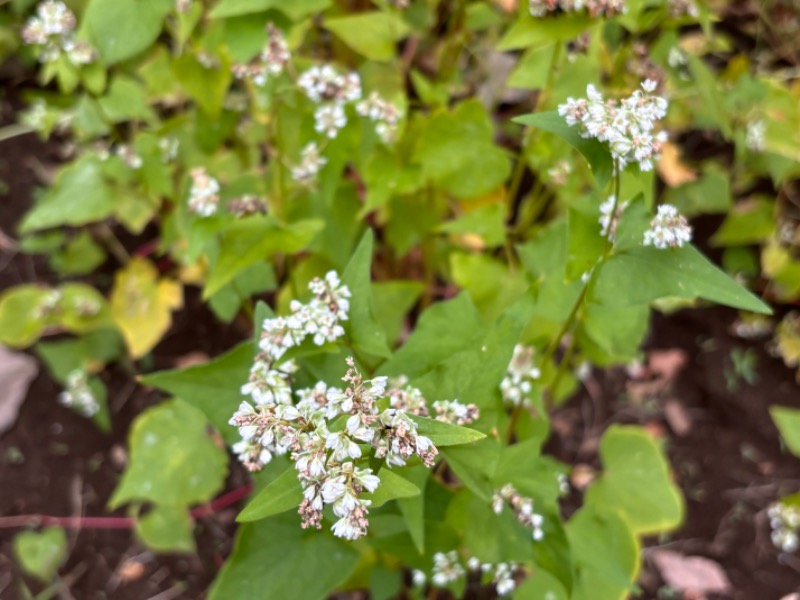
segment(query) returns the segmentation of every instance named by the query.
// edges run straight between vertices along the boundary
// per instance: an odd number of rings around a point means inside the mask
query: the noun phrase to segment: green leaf
[[[454,425],[426,417],[416,416],[412,416],[413,420],[417,423],[419,433],[431,439],[434,444],[438,446],[450,446],[471,443],[482,439],[486,437],[483,433],[470,428]]]
[[[682,522],[684,508],[680,491],[671,480],[667,461],[655,441],[642,428],[631,426],[612,426],[605,432],[600,445],[600,455],[604,468],[604,473],[588,490],[586,496],[586,506],[591,506],[601,513],[618,511],[636,534],[651,534],[675,528]]]
[[[67,243],[64,248],[50,256],[50,264],[61,276],[78,275],[84,275],[92,272],[106,260],[106,254],[102,247],[94,241],[88,231],[81,231],[78,235]]]
[[[266,260],[279,253],[292,254],[299,252],[307,247],[324,226],[323,221],[310,219],[296,222],[286,226],[279,225],[270,217],[251,217],[236,222],[226,228],[220,240],[219,259],[212,268],[203,293],[203,298],[208,299],[230,282],[240,273],[254,264]]]
[[[537,566],[531,575],[514,591],[513,600],[569,600],[570,597],[558,578],[549,572]]]
[[[0,343],[13,348],[21,348],[29,346],[37,340],[44,330],[50,319],[41,317],[40,311],[42,304],[50,292],[46,289],[33,285],[23,285],[10,288],[0,295]]]
[[[102,175],[102,164],[94,155],[86,154],[59,171],[54,183],[27,214],[18,228],[20,232],[25,233],[57,226],[66,225],[78,226],[103,219],[113,214],[115,207],[115,198],[112,190]]]
[[[394,357],[382,366],[380,373],[394,376],[405,375],[411,378],[421,375],[440,362],[461,350],[473,340],[480,337],[482,326],[480,316],[468,294],[462,293],[453,299],[434,304],[422,313],[413,332],[402,347],[395,353]]]
[[[248,522],[262,519],[279,514],[292,509],[296,510],[303,500],[303,492],[298,479],[298,475],[294,465],[290,465],[287,469],[266,485],[247,505],[237,517],[237,522]]]
[[[567,534],[577,576],[571,598],[575,600],[623,600],[631,596],[638,571],[640,548],[638,541],[624,521],[614,513],[614,507],[604,507],[604,511],[596,507],[586,506],[575,513],[566,526]]]
[[[23,571],[45,583],[50,582],[67,556],[67,537],[65,531],[59,527],[49,527],[40,532],[26,531],[15,536],[13,544],[15,555]]]
[[[201,412],[183,401],[177,399],[165,402],[142,413],[133,423],[129,439],[129,465],[109,502],[112,510],[129,501],[147,501],[168,503],[172,505],[187,505],[206,502],[222,487],[227,471],[228,458],[226,452],[214,443],[207,431],[207,420]]]
[[[405,498],[398,498],[398,506],[403,516],[407,530],[419,554],[425,554],[425,536],[426,488],[431,476],[431,471],[423,465],[418,465],[403,470],[406,477],[417,487],[421,490],[421,494]]]
[[[569,127],[564,118],[554,111],[530,114],[518,117],[512,121],[546,131],[554,134],[566,141],[580,152],[588,162],[594,175],[598,188],[602,190],[610,180],[613,172],[613,161],[608,147],[594,138],[584,138],[580,136],[578,127]]]
[[[219,57],[220,65],[212,69],[204,66],[193,55],[185,54],[172,62],[172,71],[175,78],[181,85],[186,92],[211,118],[218,120],[221,112],[228,89],[233,77],[229,60],[224,56]]]
[[[333,0],[292,0],[288,2],[284,0],[221,0],[211,12],[210,17],[219,18],[253,14],[271,9],[279,10],[295,21],[299,20],[316,12],[322,11],[330,5]]]
[[[758,243],[765,241],[771,236],[774,228],[774,214],[775,206],[773,201],[766,199],[757,199],[751,202],[747,202],[734,206],[712,238],[711,241],[714,246],[725,246],[746,245]]]
[[[380,325],[381,329],[386,332],[387,343],[394,344],[401,334],[407,314],[416,303],[424,290],[424,284],[414,281],[393,280],[373,283],[374,310],[376,319]]]
[[[731,202],[730,178],[729,173],[711,163],[705,169],[702,175],[698,179],[675,188],[669,188],[663,201],[676,207],[680,213],[689,218],[701,214],[726,213],[730,210]]]
[[[395,44],[409,33],[409,28],[397,14],[378,11],[361,13],[326,19],[323,23],[324,27],[332,32],[355,51],[371,60],[380,61],[389,61],[395,57]]]
[[[135,531],[141,540],[151,549],[158,552],[195,552],[195,545],[193,535],[193,521],[186,506],[176,506],[165,504],[157,504],[151,508],[147,514],[137,520]]]
[[[491,502],[494,489],[491,479],[496,471],[501,452],[501,448],[497,438],[487,437],[474,444],[452,447],[442,451],[445,459],[456,475],[469,489],[473,493],[487,503]]]
[[[572,14],[561,14],[555,17],[537,18],[526,13],[515,21],[498,43],[497,48],[500,51],[514,50],[528,47],[532,45],[541,45],[550,41],[568,41],[576,38],[594,22],[587,14],[576,12]]]
[[[357,350],[377,357],[386,358],[392,355],[386,341],[386,336],[376,319],[373,307],[371,272],[373,245],[373,230],[368,229],[361,240],[342,275],[342,282],[348,286],[352,295],[350,306],[349,319],[343,324]]]
[[[791,453],[800,458],[800,410],[790,408],[781,406],[772,406],[769,410],[773,420],[780,431],[781,436]]]
[[[502,204],[490,204],[478,208],[463,215],[456,219],[441,224],[436,230],[444,233],[459,234],[470,234],[477,235],[486,246],[491,248],[503,245],[506,238],[506,207]]]
[[[371,500],[372,504],[370,508],[376,508],[392,500],[403,498],[412,498],[421,495],[421,490],[418,486],[391,470],[387,468],[381,470],[379,474],[380,484],[373,494],[365,494],[364,497]]]
[[[452,112],[444,111],[438,112],[426,122],[414,148],[413,160],[421,165],[425,176],[454,196],[464,199],[482,197],[502,185],[510,174],[510,161],[506,152],[493,143],[494,128],[485,108],[476,100],[469,100],[458,105]]]
[[[571,206],[568,210],[567,226],[568,230],[566,275],[566,281],[573,281],[581,278],[584,273],[588,273],[596,265],[604,250],[606,243],[601,231],[596,212],[591,214]]]
[[[234,549],[214,583],[209,595],[209,600],[227,600],[251,598],[290,598],[294,600],[323,600],[346,580],[357,566],[359,554],[350,545],[332,538],[329,534],[313,530],[302,530],[297,514],[274,517],[257,523],[245,524],[239,528]]]
[[[82,27],[92,44],[98,51],[103,62],[108,65],[122,61],[137,55],[152,45],[162,30],[163,19],[174,6],[173,0],[91,0],[84,15]]]
[[[116,123],[134,120],[152,120],[155,116],[149,106],[148,99],[144,85],[129,77],[117,76],[112,81],[107,94],[99,99],[98,103],[105,117]]]
[[[622,306],[645,303],[662,297],[701,298],[736,308],[769,315],[772,311],[765,303],[742,287],[710,262],[693,246],[687,245],[676,249],[660,249],[653,247],[638,247],[614,254],[600,266],[591,296],[602,304]]]
[[[241,384],[247,381],[255,350],[252,342],[245,342],[207,363],[180,369],[152,373],[141,377],[139,381],[160,389],[187,402],[202,411],[214,427],[220,432],[227,443],[232,444],[241,439],[236,429],[228,424],[230,417],[237,409],[243,398],[239,389]]]
[[[730,139],[732,135],[732,130],[729,118],[724,109],[725,105],[722,94],[717,83],[718,79],[711,70],[701,59],[696,56],[689,54],[687,58],[689,70],[694,80],[695,88],[701,97],[704,107],[703,116],[719,127],[726,139]]]

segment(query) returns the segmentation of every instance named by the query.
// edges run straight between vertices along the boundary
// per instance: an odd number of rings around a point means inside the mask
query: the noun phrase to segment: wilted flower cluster
[[[39,50],[38,58],[42,63],[54,62],[64,55],[71,64],[78,65],[86,64],[94,61],[95,53],[92,47],[85,41],[76,39],[74,33],[76,22],[75,16],[64,3],[56,0],[46,0],[37,6],[37,14],[28,20],[22,32],[23,41],[27,44],[37,46]]]
[[[476,405],[472,404],[464,404],[456,400],[442,400],[433,402],[433,407],[436,413],[435,417],[437,420],[460,426],[470,425],[479,418],[480,412]]]
[[[531,530],[533,540],[540,542],[544,537],[543,525],[543,516],[534,512],[534,503],[533,499],[521,496],[511,483],[505,485],[493,494],[492,505],[493,511],[497,514],[501,514],[506,505],[510,507],[518,521]]]
[[[618,14],[626,12],[625,0],[529,0],[529,6],[530,14],[535,17],[543,17],[553,13],[586,11],[592,17],[612,17]]]
[[[663,144],[667,139],[666,131],[654,133],[655,124],[666,115],[668,103],[666,99],[652,94],[656,87],[656,81],[647,80],[641,84],[642,90],[637,90],[629,97],[618,102],[613,100],[606,101],[593,85],[587,86],[587,98],[568,98],[566,103],[559,105],[558,110],[570,126],[579,124],[582,138],[595,138],[602,142],[608,142],[612,155],[621,170],[629,163],[638,162],[642,171],[653,170],[653,160],[658,158]]]
[[[86,417],[91,417],[101,409],[88,383],[88,377],[85,371],[81,370],[75,370],[70,372],[67,378],[65,390],[60,393],[58,397],[59,402],[65,406],[72,408],[80,414]]]
[[[216,213],[219,201],[219,192],[220,188],[217,180],[209,175],[203,167],[195,167],[190,173],[192,179],[192,183],[188,205],[191,212],[203,217],[208,217]]]
[[[647,246],[651,245],[661,249],[681,247],[692,240],[692,230],[685,217],[679,214],[676,207],[668,204],[663,204],[658,207],[657,214],[650,223],[650,227],[644,234],[643,244]]]
[[[250,79],[256,86],[263,87],[269,79],[282,73],[291,56],[286,40],[282,32],[273,23],[267,23],[267,41],[262,51],[251,63],[234,65],[233,70],[234,76],[240,79]]]
[[[376,92],[372,92],[369,97],[357,104],[356,109],[359,115],[366,117],[376,123],[375,130],[382,140],[387,143],[394,141],[398,123],[400,119],[400,112],[397,106],[385,100]]]
[[[534,363],[534,348],[520,344],[514,347],[514,352],[505,377],[500,384],[500,388],[504,401],[515,406],[523,403],[527,403],[534,384],[541,376],[541,371]]]
[[[292,178],[302,185],[309,185],[315,181],[319,172],[327,162],[326,158],[322,156],[320,150],[315,142],[311,142],[305,146],[301,152],[301,158],[300,163],[291,168]]]
[[[44,319],[60,311],[60,304],[64,294],[58,289],[51,290],[40,299],[35,311],[35,315],[37,319]]]
[[[433,564],[430,580],[432,586],[442,588],[458,581],[467,575],[468,571],[474,573],[479,573],[482,581],[493,585],[498,596],[507,596],[516,588],[517,584],[515,573],[518,569],[517,564],[512,562],[493,564],[483,563],[476,557],[470,557],[466,562],[466,570],[457,552],[453,550],[446,553],[440,552],[434,553]],[[415,569],[412,573],[412,580],[415,587],[422,588],[426,583],[428,578],[423,571]]]
[[[406,376],[401,376],[391,382],[391,388],[388,392],[391,407],[412,415],[423,416],[429,416],[427,401],[420,390],[407,384],[408,380]],[[438,400],[432,404],[435,413],[434,418],[439,421],[460,426],[470,425],[480,417],[480,409],[474,404],[464,404],[457,400]]]
[[[135,170],[141,168],[143,162],[141,156],[140,157],[132,145],[122,144],[117,146],[115,150],[116,155],[130,168]]]
[[[772,530],[771,537],[773,544],[782,551],[789,553],[795,552],[800,546],[800,539],[797,532],[800,531],[800,507],[789,505],[782,502],[776,502],[771,505],[768,510],[768,514]]]
[[[255,214],[263,214],[267,212],[267,203],[262,199],[254,195],[247,194],[230,200],[227,204],[228,212],[235,216],[240,218]]]
[[[615,196],[612,195],[598,207],[600,211],[599,223],[601,226],[601,236],[609,236],[609,240],[614,240],[617,227],[618,221],[625,209],[629,205],[627,201],[617,203]],[[612,211],[615,212],[613,219],[611,215]],[[616,210],[613,209],[616,203]]]

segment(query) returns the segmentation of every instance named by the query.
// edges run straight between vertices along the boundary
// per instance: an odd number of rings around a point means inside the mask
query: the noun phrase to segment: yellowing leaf
[[[154,265],[144,258],[134,258],[126,268],[116,274],[110,301],[113,318],[123,335],[130,354],[134,358],[139,358],[151,350],[160,340],[171,324],[171,311],[180,307],[182,303],[182,289],[178,283],[167,279],[158,280],[158,273]]]

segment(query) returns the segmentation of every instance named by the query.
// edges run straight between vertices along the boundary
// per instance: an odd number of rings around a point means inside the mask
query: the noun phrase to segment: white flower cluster
[[[205,168],[201,167],[195,167],[190,173],[192,181],[188,206],[190,211],[202,217],[208,217],[216,213],[218,207],[220,186],[217,180],[209,175]]]
[[[163,163],[169,163],[176,159],[180,145],[180,140],[177,138],[169,137],[159,138],[158,147],[161,152],[161,158]]]
[[[319,105],[315,112],[315,127],[316,131],[330,138],[335,138],[347,122],[344,107],[347,103],[356,102],[361,99],[362,92],[360,77],[354,72],[342,75],[330,65],[312,66],[299,77],[298,84],[308,98]]]
[[[391,382],[391,388],[388,393],[391,407],[412,415],[423,416],[429,416],[427,401],[420,390],[407,384],[409,379],[405,376],[401,376]],[[474,404],[464,404],[457,400],[441,400],[432,402],[435,414],[434,418],[439,421],[460,426],[470,425],[480,417],[480,409]]]
[[[800,507],[788,505],[781,502],[775,502],[768,509],[768,514],[772,530],[771,537],[773,543],[776,547],[784,552],[791,553],[795,552],[800,546],[800,539],[797,534],[800,530]]]
[[[585,10],[592,18],[605,17],[609,18],[618,14],[626,12],[625,0],[529,0],[529,6],[530,14],[535,17],[542,17],[559,12],[577,12]]]
[[[681,247],[692,240],[692,230],[684,216],[679,213],[676,207],[668,204],[663,204],[658,207],[656,215],[650,223],[650,227],[644,234],[643,244],[647,246],[654,246],[661,249]]]
[[[130,168],[136,170],[142,167],[143,162],[141,156],[140,157],[132,145],[122,144],[117,146],[115,150],[116,155]]]
[[[91,63],[95,58],[95,51],[86,41],[76,39],[74,33],[76,22],[75,16],[64,3],[56,0],[46,0],[37,6],[37,14],[28,20],[22,32],[22,36],[25,43],[39,47],[38,61],[45,63],[57,61],[63,54],[72,65],[81,65]]]
[[[498,596],[507,596],[517,587],[515,576],[518,566],[513,562],[493,564],[483,563],[476,557],[471,557],[467,560],[465,569],[457,552],[453,550],[446,553],[440,552],[435,553],[433,559],[433,565],[430,579],[433,586],[442,588],[458,581],[467,575],[467,571],[480,574],[483,582],[491,582]],[[415,569],[412,573],[412,582],[417,588],[421,588],[427,583],[427,576],[423,571]]]
[[[544,531],[542,527],[544,521],[543,516],[534,512],[534,503],[533,499],[521,496],[511,483],[507,483],[499,490],[494,493],[492,501],[492,509],[497,514],[501,514],[507,503],[513,511],[518,521],[531,530],[533,540],[540,541],[544,538]]]
[[[249,79],[258,87],[265,86],[269,78],[281,74],[292,57],[287,42],[282,32],[272,23],[268,23],[266,27],[267,31],[267,41],[261,52],[255,60],[248,64],[240,64],[234,65],[232,70],[235,77],[239,79]]]
[[[507,374],[499,385],[504,401],[514,406],[529,402],[529,395],[532,391],[534,382],[541,378],[541,371],[534,363],[535,348],[520,344],[516,344],[512,358],[507,370]]]
[[[653,133],[656,123],[666,115],[668,103],[666,99],[652,94],[655,90],[657,83],[652,80],[647,80],[641,84],[642,90],[637,90],[629,97],[618,102],[613,100],[606,101],[593,85],[587,86],[587,98],[568,98],[566,103],[559,105],[558,111],[570,126],[580,124],[581,136],[585,138],[594,138],[609,144],[610,151],[621,170],[629,163],[638,162],[642,171],[650,171],[653,167],[653,160],[658,158],[663,144],[667,139],[666,132]]]
[[[477,406],[473,404],[464,404],[456,400],[442,400],[433,402],[433,407],[436,413],[435,419],[444,422],[456,425],[462,426],[471,424],[480,417],[480,412]]]
[[[684,16],[689,16],[695,18],[699,16],[698,8],[693,0],[668,0],[668,10],[671,17],[676,18]]]
[[[324,279],[316,278],[309,283],[309,290],[315,295],[307,305],[295,300],[290,303],[292,314],[286,317],[278,317],[264,320],[263,330],[259,346],[273,360],[280,359],[288,349],[298,345],[308,336],[312,336],[315,344],[320,346],[327,342],[332,342],[345,334],[341,322],[347,320],[350,305],[349,300],[351,293],[347,286],[341,284],[338,274],[334,271],[329,271]]]
[[[373,493],[381,481],[369,468],[359,469],[354,462],[362,457],[362,443],[374,448],[374,457],[385,460],[388,467],[404,465],[415,453],[427,467],[432,466],[438,451],[428,438],[417,433],[417,424],[404,412],[390,407],[379,413],[377,402],[386,395],[386,377],[365,380],[356,369],[352,357],[347,361],[349,368],[343,379],[348,385],[344,391],[319,381],[313,388],[297,391],[298,403],[292,404],[288,375],[296,368],[290,361],[276,369],[272,368],[268,352],[262,360],[267,363],[253,368],[259,370],[241,390],[256,399],[256,408],[244,401],[230,420],[244,439],[233,447],[248,468],[255,471],[276,454],[288,454],[295,463],[304,498],[299,508],[303,528],[321,528],[324,505],[331,505],[338,520],[331,528],[335,536],[353,540],[366,535],[370,500],[359,497],[364,492]],[[344,429],[332,428],[332,422],[340,416],[347,416]]]
[[[766,125],[764,121],[759,119],[749,122],[747,126],[745,144],[748,149],[754,152],[762,152],[765,148],[766,144],[766,140],[765,136],[766,132]]]
[[[293,179],[302,185],[306,186],[312,184],[316,179],[319,172],[327,162],[326,158],[322,156],[320,150],[315,142],[311,142],[305,146],[301,152],[301,158],[300,163],[292,167],[291,171]]]
[[[611,212],[614,208],[616,200],[614,194],[605,201],[599,207],[600,212],[599,223],[601,227],[601,236],[609,236],[609,240],[614,240],[618,222],[619,219],[628,205],[627,201],[617,203],[616,210],[612,220]]]
[[[63,298],[63,293],[59,289],[54,289],[47,292],[39,301],[34,313],[37,319],[44,319],[61,311],[61,302]]]
[[[86,372],[82,370],[74,370],[68,374],[65,390],[60,393],[58,397],[59,402],[64,405],[73,409],[83,416],[90,417],[96,414],[101,409],[94,395],[89,386],[88,379]]]
[[[400,119],[400,112],[397,106],[385,100],[376,92],[372,92],[368,97],[357,104],[356,109],[358,114],[371,120],[376,123],[375,129],[380,138],[386,143],[394,141],[396,135],[398,123]]]

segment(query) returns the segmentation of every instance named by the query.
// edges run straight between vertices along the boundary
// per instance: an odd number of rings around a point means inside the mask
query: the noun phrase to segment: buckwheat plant
[[[74,65],[81,65],[91,63],[95,58],[95,52],[87,42],[76,38],[74,30],[76,25],[75,16],[64,3],[57,0],[46,0],[37,6],[36,15],[28,20],[22,33],[25,43],[36,47],[39,60],[44,63],[54,62],[63,56]]]
[[[800,508],[781,502],[775,502],[768,507],[768,516],[770,520],[771,531],[771,540],[776,547],[786,553],[795,553],[800,545],[800,537],[797,536],[800,531]]]
[[[89,385],[88,376],[86,372],[82,370],[74,370],[68,374],[65,391],[61,392],[58,398],[59,402],[64,405],[71,408],[83,416],[88,417],[94,416],[101,409]]]

